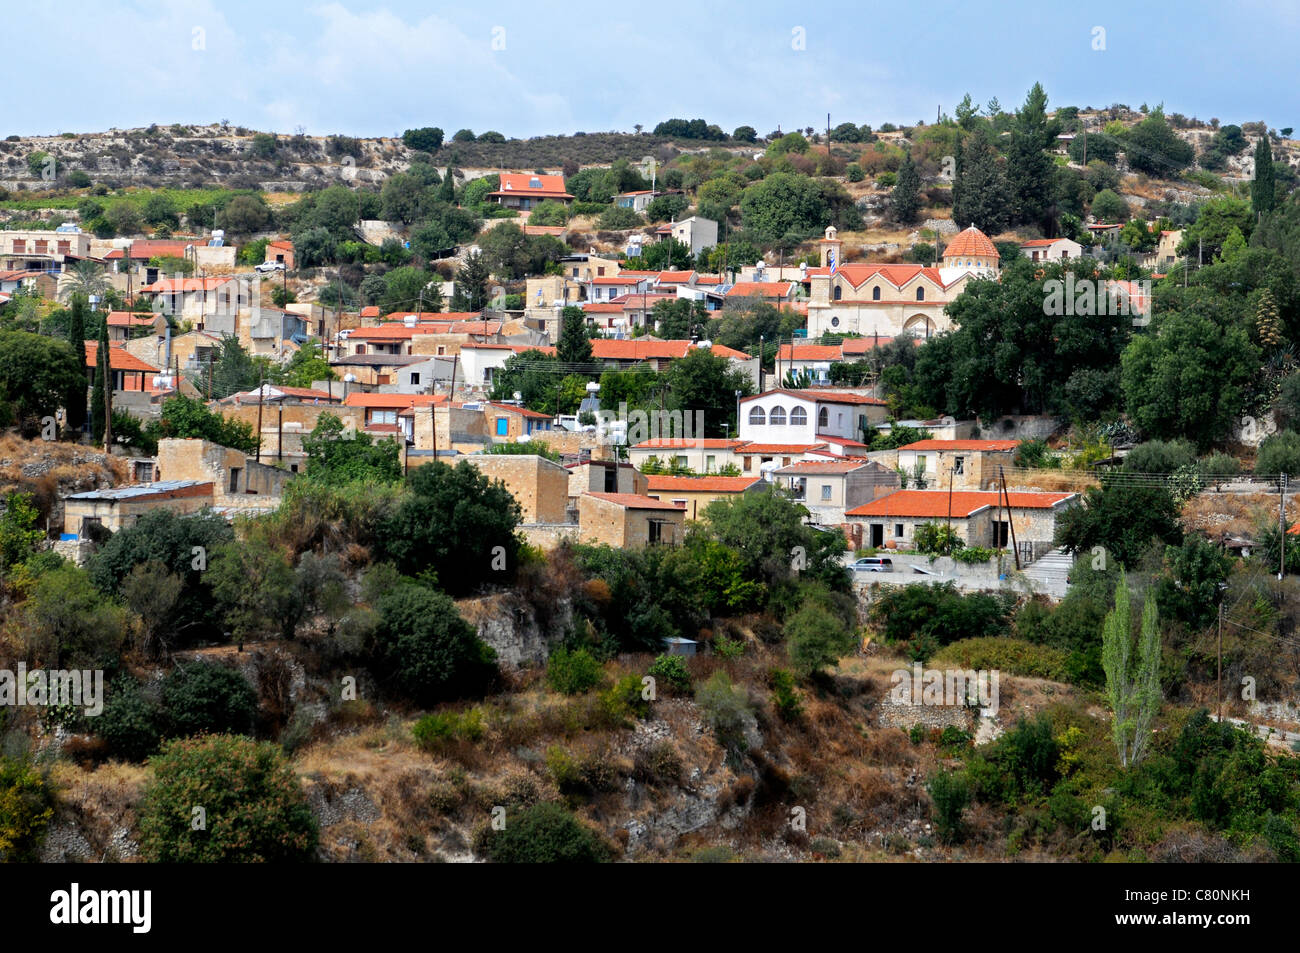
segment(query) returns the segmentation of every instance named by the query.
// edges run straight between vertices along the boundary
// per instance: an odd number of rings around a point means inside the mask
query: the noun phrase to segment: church
[[[997,278],[1000,274],[998,249],[985,234],[973,225],[953,237],[944,250],[941,265],[841,263],[841,241],[834,226],[828,227],[820,243],[821,266],[808,271],[809,292],[807,329],[810,340],[824,334],[852,333],[890,337],[909,332],[922,339],[951,326],[943,309],[960,294],[971,278]]]

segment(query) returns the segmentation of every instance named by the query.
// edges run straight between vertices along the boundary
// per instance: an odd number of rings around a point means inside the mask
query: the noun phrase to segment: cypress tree
[[[1255,163],[1255,173],[1251,189],[1253,209],[1258,216],[1273,210],[1275,206],[1275,191],[1273,162],[1270,144],[1266,135],[1261,135],[1255,149],[1254,157]]]
[[[82,370],[83,378],[80,386],[70,389],[65,401],[66,411],[66,427],[79,435],[86,421],[86,387],[85,372],[86,362],[84,313],[85,309],[85,300],[78,294],[72,299],[68,332],[68,336],[79,366]]]
[[[112,391],[111,356],[106,321],[100,327],[97,345],[97,366],[91,402],[91,415],[92,437],[95,442],[102,441],[106,451],[111,447],[111,427],[107,424],[111,413]]]
[[[910,224],[916,220],[920,204],[919,188],[920,180],[909,151],[905,155],[903,162],[898,172],[895,186],[891,194],[891,207],[894,218],[900,223]]]

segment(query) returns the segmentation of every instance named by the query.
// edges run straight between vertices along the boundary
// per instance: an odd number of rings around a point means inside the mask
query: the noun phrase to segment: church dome
[[[955,236],[945,249],[943,255],[944,259],[953,258],[991,258],[996,260],[1000,257],[995,245],[984,233],[972,225]]]

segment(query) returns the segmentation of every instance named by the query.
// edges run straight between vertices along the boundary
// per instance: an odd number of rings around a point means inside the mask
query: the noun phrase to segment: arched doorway
[[[922,314],[916,314],[907,319],[904,325],[904,332],[908,332],[922,339],[927,339],[935,332],[936,328],[934,323],[929,316]]]

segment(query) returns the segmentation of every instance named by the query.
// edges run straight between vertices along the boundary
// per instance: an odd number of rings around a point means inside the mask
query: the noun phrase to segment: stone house
[[[81,492],[64,497],[64,514],[63,533],[68,536],[85,537],[91,524],[97,524],[113,532],[134,525],[141,515],[154,509],[164,508],[183,515],[197,512],[213,505],[215,488],[211,481],[189,480],[170,480]]]
[[[766,491],[772,485],[761,479],[751,476],[730,477],[714,476],[677,476],[652,474],[644,476],[649,486],[645,494],[654,499],[684,507],[687,519],[696,520],[709,504],[720,499],[729,499],[747,493]]]
[[[918,477],[924,480],[924,488],[948,490],[950,483],[955,490],[975,490],[994,489],[1000,467],[1011,467],[1020,440],[985,440],[979,439],[961,440],[925,439],[897,448],[897,465],[907,476],[909,485],[914,485]]]
[[[520,505],[523,524],[545,523],[552,524],[573,522],[569,509],[569,473],[563,466],[539,455],[493,454],[469,454],[464,459],[492,479],[500,481]]]
[[[579,497],[578,504],[580,535],[583,541],[620,548],[641,548],[652,545],[678,545],[684,540],[685,507],[638,495],[614,493],[586,493]]]
[[[871,461],[822,459],[800,461],[773,471],[774,481],[785,487],[793,499],[809,509],[812,522],[827,526],[838,526],[846,522],[845,512],[899,489],[900,479],[896,471]]]
[[[909,548],[913,545],[916,529],[927,522],[949,524],[966,545],[983,547],[1010,546],[1013,523],[1015,540],[1021,547],[1030,549],[1034,555],[1051,548],[1057,515],[1078,502],[1078,493],[1012,491],[1004,499],[1000,493],[988,491],[901,490],[846,511],[846,521],[850,530],[850,544],[858,548]]]

